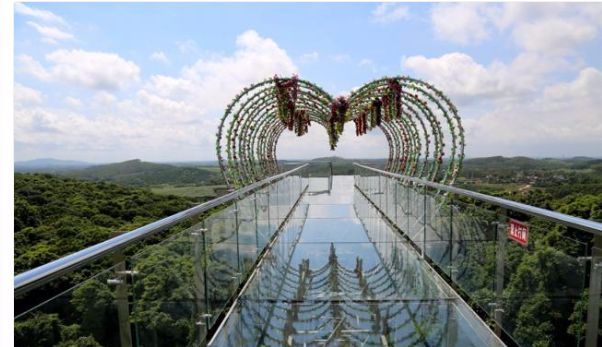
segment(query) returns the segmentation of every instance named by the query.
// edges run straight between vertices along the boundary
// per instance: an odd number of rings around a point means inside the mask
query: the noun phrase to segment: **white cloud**
[[[64,25],[68,25],[63,18],[49,11],[36,9],[28,6],[22,3],[15,3],[15,13],[23,15],[32,17],[45,22],[50,23],[55,23]]]
[[[602,4],[528,3],[485,4],[479,3],[459,3],[453,4],[447,3],[434,6],[431,17],[435,34],[442,39],[461,44],[474,44],[479,43],[489,38],[493,32],[503,33],[507,31],[511,33],[514,42],[521,48],[525,50],[554,55],[565,55],[571,53],[581,44],[595,38],[602,23]]]
[[[307,53],[306,53],[300,56],[299,60],[302,63],[308,63],[317,61],[319,58],[319,53],[315,51]]]
[[[489,37],[488,20],[484,13],[485,5],[477,3],[445,3],[434,6],[431,16],[435,34],[442,39],[461,44],[466,44],[482,42]]]
[[[15,104],[20,105],[35,104],[39,104],[43,102],[44,96],[41,92],[37,90],[23,85],[15,82],[14,91],[14,100]]]
[[[373,20],[379,23],[389,23],[398,21],[408,19],[410,15],[409,12],[409,8],[406,6],[400,5],[393,3],[382,3],[373,10],[372,15]]]
[[[236,40],[237,49],[232,56],[215,57],[208,59],[202,58],[192,65],[183,69],[182,75],[178,81],[172,81],[180,88],[188,88],[193,85],[198,89],[202,89],[202,93],[193,95],[192,101],[201,102],[207,107],[212,108],[223,109],[231,98],[248,85],[272,77],[276,74],[283,76],[289,76],[299,71],[288,54],[271,39],[261,37],[256,31],[250,30],[238,36]]]
[[[114,90],[123,88],[139,79],[140,69],[135,63],[128,61],[113,53],[97,52],[78,50],[67,50],[61,49],[45,55],[46,60],[52,64],[49,68],[45,68],[31,56],[23,55],[18,58],[21,64],[20,71],[27,73],[43,81],[62,82],[91,89],[102,90]]]
[[[188,39],[188,40],[176,42],[176,45],[179,51],[183,54],[194,54],[198,53],[199,49],[198,45],[197,44],[194,40]]]
[[[83,106],[83,104],[81,100],[77,98],[70,96],[69,96],[64,99],[65,104],[71,108],[79,108]]]
[[[32,57],[24,54],[17,57],[18,66],[17,71],[23,73],[28,74],[40,80],[45,81],[50,81],[52,77],[50,73],[36,60]]]
[[[224,109],[231,99],[245,87],[275,75],[288,76],[299,71],[288,54],[271,39],[263,37],[254,31],[247,31],[238,36],[234,54],[201,59],[195,63],[183,69],[181,74],[176,76],[155,75],[144,81],[143,86],[130,97],[122,98],[103,90],[97,92],[75,112],[76,107],[69,105],[70,109],[55,109],[41,105],[34,107],[20,107],[15,110],[16,157],[39,157],[39,152],[45,155],[84,159],[92,157],[97,161],[112,161],[138,157],[150,160],[172,160],[215,159],[215,133]],[[50,67],[46,73],[51,73],[50,80],[55,81]]]
[[[476,101],[481,101],[489,99],[510,98],[522,97],[526,93],[535,92],[540,88],[545,75],[559,66],[563,62],[555,60],[546,60],[535,54],[526,53],[518,56],[509,64],[494,62],[487,66],[479,64],[469,55],[458,52],[452,52],[436,58],[427,58],[423,56],[413,56],[405,58],[402,62],[403,67],[410,69],[418,76],[430,82],[449,95],[459,104],[466,104]]]
[[[531,22],[523,23],[517,26],[513,33],[514,38],[517,44],[525,50],[532,51],[544,52],[548,54],[558,54],[562,55],[570,53],[581,43],[594,39],[597,33],[595,25],[583,21],[577,18],[546,18]]]
[[[58,41],[71,40],[75,37],[71,34],[61,30],[55,27],[41,25],[34,22],[28,21],[27,24],[35,29],[42,37],[42,41],[52,44],[56,44]]]
[[[568,155],[592,155],[599,156],[599,150],[602,146],[602,113],[599,108],[599,97],[602,93],[602,72],[593,68],[584,68],[573,81],[554,84],[544,89],[540,96],[522,103],[504,103],[480,118],[465,120],[468,148],[473,155],[484,155],[495,153],[510,155],[529,153],[539,150],[539,155],[555,156]]]
[[[168,58],[164,52],[160,51],[156,51],[151,54],[149,58],[150,60],[158,62],[165,64],[169,64],[170,62]]]
[[[98,107],[108,108],[113,107],[117,100],[116,96],[111,93],[110,93],[106,91],[102,90],[100,91],[95,93],[93,97],[93,104]]]

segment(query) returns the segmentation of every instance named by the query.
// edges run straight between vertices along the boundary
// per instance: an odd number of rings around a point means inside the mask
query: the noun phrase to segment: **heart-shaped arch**
[[[227,107],[218,128],[216,149],[220,167],[227,183],[236,186],[245,185],[277,172],[276,146],[281,135],[287,129],[302,137],[313,122],[327,128],[331,149],[335,148],[346,122],[353,120],[359,137],[375,127],[380,127],[388,142],[389,155],[386,170],[448,184],[452,184],[459,173],[464,155],[464,132],[456,108],[443,93],[428,83],[406,76],[388,77],[375,80],[352,92],[350,96],[334,98],[317,85],[294,76],[290,78],[275,77],[250,86],[237,95]]]

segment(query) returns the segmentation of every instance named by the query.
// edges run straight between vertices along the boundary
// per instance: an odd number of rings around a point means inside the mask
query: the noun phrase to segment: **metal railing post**
[[[208,300],[206,270],[206,261],[205,255],[206,251],[205,244],[205,234],[207,230],[205,227],[205,222],[202,220],[200,228],[190,234],[193,243],[194,255],[194,270],[193,277],[196,305],[196,324],[199,330],[199,346],[203,346],[206,341],[206,336],[209,324],[208,320]]]
[[[112,282],[116,284],[115,289],[115,301],[117,308],[120,343],[121,347],[132,347],[132,342],[131,329],[129,315],[128,286],[127,282],[128,278],[128,274],[133,274],[133,272],[128,272],[126,266],[124,252],[118,252],[114,254],[113,259],[115,266],[115,275],[117,276]]]
[[[602,280],[602,236],[596,235],[594,238],[592,251],[591,262],[590,281],[588,293],[588,305],[586,327],[586,338],[585,347],[594,347],[598,346],[598,340],[600,333],[600,300]]]
[[[235,286],[236,287],[240,286],[240,281],[242,272],[241,265],[240,250],[239,233],[240,221],[238,217],[239,211],[239,199],[234,200],[234,210],[235,230],[236,242],[237,262],[237,266],[238,272],[234,275],[237,279]]]
[[[507,238],[506,232],[503,226],[503,222],[499,221],[493,223],[493,228],[495,228],[495,233],[497,241],[496,244],[496,276],[495,274],[496,282],[496,301],[494,305],[494,312],[493,316],[495,321],[496,321],[495,332],[498,337],[502,335],[503,312],[504,314],[503,305],[503,298],[504,282]],[[502,216],[506,216],[505,210],[503,210]]]

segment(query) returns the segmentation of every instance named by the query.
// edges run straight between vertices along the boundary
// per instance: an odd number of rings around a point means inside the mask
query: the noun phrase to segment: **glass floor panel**
[[[362,195],[354,191],[353,176],[333,176],[332,190],[305,195],[298,208],[307,207],[306,213],[295,214],[294,219],[303,219],[302,228],[284,228],[238,300],[235,307],[211,343],[216,346],[485,346],[490,344],[485,337],[491,332],[467,316],[465,310],[459,309],[456,295],[443,285],[407,241],[388,225]]]

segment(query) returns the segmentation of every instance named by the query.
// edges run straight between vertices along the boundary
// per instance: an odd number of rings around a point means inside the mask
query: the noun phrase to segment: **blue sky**
[[[409,75],[428,80],[447,93],[458,106],[467,131],[467,156],[508,155],[549,156],[602,155],[602,112],[595,102],[602,91],[602,4],[457,4],[301,3],[292,4],[99,3],[28,3],[15,6],[15,161],[46,157],[104,162],[139,158],[152,161],[213,160],[216,123],[229,100],[244,86],[274,75],[299,74],[301,78],[316,82],[333,95],[343,94],[373,79],[388,75]],[[387,155],[384,138],[377,132],[356,139],[350,125],[336,152],[329,152],[326,132],[317,128],[301,139],[287,133],[283,138],[278,153],[280,158],[299,158],[329,155],[371,157]]]

